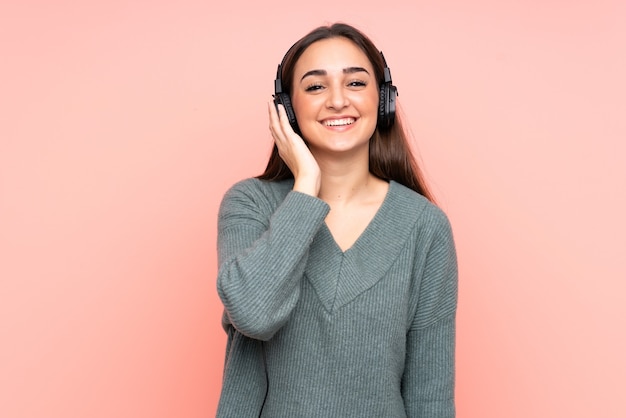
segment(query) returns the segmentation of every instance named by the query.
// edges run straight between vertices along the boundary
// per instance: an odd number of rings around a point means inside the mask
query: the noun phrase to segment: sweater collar
[[[305,274],[325,309],[331,313],[341,308],[372,287],[382,278],[400,254],[410,235],[416,222],[426,205],[426,198],[416,198],[415,192],[391,180],[386,197],[372,220],[351,248],[343,252],[336,243],[325,223],[315,237],[311,246]]]

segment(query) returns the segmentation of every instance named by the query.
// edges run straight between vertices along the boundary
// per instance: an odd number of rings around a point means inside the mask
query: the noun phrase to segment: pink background
[[[271,145],[265,113],[277,64],[291,43],[318,24],[342,20],[359,26],[383,49],[400,93],[399,100],[438,200],[453,222],[460,262],[460,300],[458,318],[458,414],[459,418],[624,417],[625,340],[626,132],[626,5],[618,1],[412,1],[218,2],[204,0],[95,2],[26,0],[0,4],[0,417],[213,417],[220,387],[225,338],[219,324],[221,308],[215,289],[215,230],[217,206],[225,189],[237,180],[260,173]]]

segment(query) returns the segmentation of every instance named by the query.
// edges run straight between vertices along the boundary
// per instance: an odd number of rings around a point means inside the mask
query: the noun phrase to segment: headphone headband
[[[275,94],[283,93],[282,86],[282,81],[281,77],[282,69],[282,64],[279,64],[277,68],[277,72],[276,77],[274,83],[274,88]]]

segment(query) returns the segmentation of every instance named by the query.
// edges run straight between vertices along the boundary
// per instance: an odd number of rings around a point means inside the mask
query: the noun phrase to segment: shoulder
[[[256,178],[246,178],[248,179],[241,180],[232,185],[225,194],[225,197],[242,194],[253,195],[261,194],[262,195],[286,195],[293,185],[293,180],[275,181],[269,181]]]
[[[389,199],[390,203],[394,208],[399,220],[404,223],[419,226],[420,229],[431,229],[434,231],[450,231],[450,220],[443,210],[423,196],[411,189],[399,183],[390,181]]]
[[[293,180],[277,181],[269,181],[256,178],[249,178],[237,182],[226,191],[222,200],[222,206],[238,202],[249,202],[258,204],[264,201],[278,203],[284,199],[293,186]]]
[[[267,218],[281,203],[292,188],[293,180],[277,181],[268,181],[255,178],[250,178],[239,181],[230,187],[225,193],[220,204],[218,217],[222,223],[226,221],[232,222],[251,217],[262,219]]]

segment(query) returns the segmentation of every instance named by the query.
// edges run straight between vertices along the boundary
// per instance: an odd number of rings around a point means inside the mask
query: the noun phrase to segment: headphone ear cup
[[[393,124],[395,120],[397,88],[390,83],[383,83],[380,88],[379,99],[378,128],[383,129],[389,129]]]
[[[387,106],[387,112],[388,126],[390,127],[395,123],[396,108],[397,88],[391,84],[388,85]]]
[[[283,104],[291,126],[295,129],[294,130],[298,128],[294,109],[293,108],[289,95],[285,93],[281,93],[281,97],[282,101]]]
[[[386,88],[388,84],[384,83],[380,86],[379,93],[379,98],[378,121],[378,125],[381,127],[385,125],[386,108],[387,98],[388,92]]]
[[[294,131],[299,135],[301,134],[299,128],[295,114],[289,95],[285,93],[279,93],[274,95],[274,101],[275,105],[282,104],[284,108],[290,124]]]

